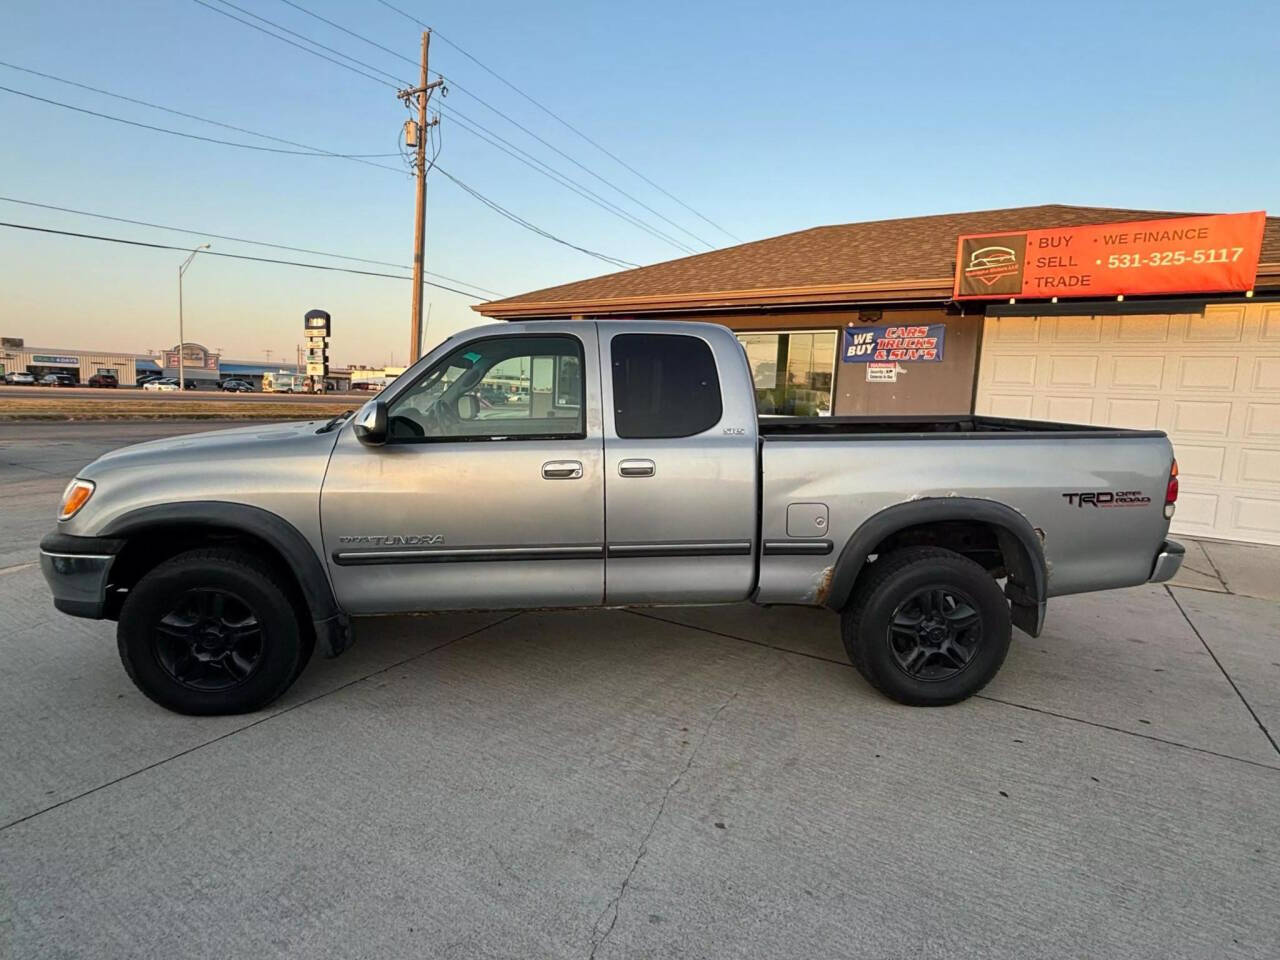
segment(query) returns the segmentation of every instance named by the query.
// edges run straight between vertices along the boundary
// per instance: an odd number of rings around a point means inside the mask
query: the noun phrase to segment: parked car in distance
[[[117,388],[119,384],[117,378],[114,374],[100,373],[90,377],[88,381],[88,386],[94,388]]]
[[[164,377],[149,380],[143,384],[143,390],[166,391],[183,389],[180,385],[179,379],[175,377]],[[186,380],[184,389],[188,390],[193,390],[198,389],[198,383],[194,380]]]
[[[36,381],[33,375],[24,371],[12,371],[4,374],[4,382],[8,385],[34,385]]]
[[[218,385],[219,389],[225,392],[253,392],[254,389],[252,385],[246,381],[232,378],[220,381]]]
[[[41,377],[38,384],[42,386],[59,387],[74,387],[78,386],[77,380],[69,374],[57,373],[48,373]]]
[[[352,416],[173,437],[106,454],[80,471],[65,490],[56,530],[41,542],[41,566],[58,609],[74,616],[117,620],[117,643],[127,674],[145,695],[170,709],[199,715],[260,710],[292,685],[314,649],[334,657],[350,646],[353,618],[429,611],[737,603],[823,607],[841,613],[841,636],[852,664],[877,690],[902,703],[927,706],[955,703],[977,693],[1000,670],[1015,628],[1038,637],[1050,598],[1169,580],[1180,567],[1185,548],[1166,538],[1178,493],[1177,464],[1165,433],[981,416],[759,417],[747,354],[726,326],[675,321],[540,321],[482,326],[445,341]],[[529,387],[533,403],[490,405],[484,397],[518,370],[540,371]],[[1102,676],[1108,660],[1100,650],[1089,663]]]

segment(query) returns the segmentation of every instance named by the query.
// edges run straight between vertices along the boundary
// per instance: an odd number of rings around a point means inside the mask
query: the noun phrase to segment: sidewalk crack
[[[702,730],[698,740],[683,766],[665,789],[657,810],[640,842],[637,853],[615,895],[599,914],[592,928],[592,943],[588,960],[594,960],[598,951],[610,937],[618,919],[621,902],[637,869],[648,851],[648,843],[664,813],[669,799],[675,788],[690,769],[700,749],[720,715],[739,694],[735,691],[717,708]],[[605,917],[609,916],[608,924],[601,933]]]
[[[1280,745],[1249,702],[1190,617],[1168,585],[1164,584],[1166,591],[1190,628],[1199,640],[1237,696],[1248,711],[1275,751],[1280,755]]]
[[[1196,541],[1202,553],[1213,571],[1213,574],[1228,594],[1233,594],[1233,592],[1227,583],[1204,543],[1200,541]]]

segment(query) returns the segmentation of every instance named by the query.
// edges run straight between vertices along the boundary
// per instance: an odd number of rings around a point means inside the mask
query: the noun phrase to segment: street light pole
[[[179,383],[180,391],[185,391],[185,386],[184,344],[185,342],[184,329],[182,281],[186,271],[200,250],[211,248],[211,243],[205,243],[192,250],[187,258],[178,269],[179,307],[179,338],[178,347],[179,369]]]

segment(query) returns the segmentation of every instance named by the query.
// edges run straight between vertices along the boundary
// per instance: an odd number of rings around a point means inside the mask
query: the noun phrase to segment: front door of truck
[[[731,376],[722,376],[710,341],[699,334],[663,332],[663,324],[599,325],[605,399],[606,603],[639,604],[732,602],[747,598],[755,583],[757,506],[755,402],[748,393],[726,395],[721,386],[735,382]]]
[[[388,390],[388,439],[384,446],[364,446],[348,425],[334,450],[321,495],[321,521],[329,568],[339,602],[352,615],[454,608],[513,608],[552,605],[594,605],[602,602],[604,561],[603,476],[598,351],[593,325],[513,324],[499,335],[443,344],[404,387],[397,384]]]

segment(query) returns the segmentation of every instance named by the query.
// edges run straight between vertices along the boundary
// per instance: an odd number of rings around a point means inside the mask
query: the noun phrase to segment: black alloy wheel
[[[1010,645],[1012,625],[1010,607],[999,584],[982,565],[953,551],[937,547],[905,547],[879,557],[859,576],[852,597],[842,613],[842,637],[852,665],[880,692],[901,703],[919,706],[940,706],[959,702],[978,692],[998,672]]]
[[[156,657],[162,667],[177,682],[190,689],[213,692],[226,690],[245,682],[261,665],[265,644],[264,628],[256,613],[244,599],[228,591],[215,588],[197,588],[182,594],[169,612],[156,623],[153,643]]]
[[[968,667],[981,643],[982,635],[981,617],[973,600],[960,590],[944,586],[931,586],[916,590],[898,605],[891,615],[887,632],[887,639],[894,662],[907,676],[919,681],[936,682],[950,680]]]
[[[199,715],[245,713],[262,708],[280,696],[292,684],[311,656],[315,641],[306,605],[285,570],[268,558],[241,546],[198,547],[167,559],[142,576],[126,593],[117,624],[117,644],[124,669],[143,694],[172,711]]]

